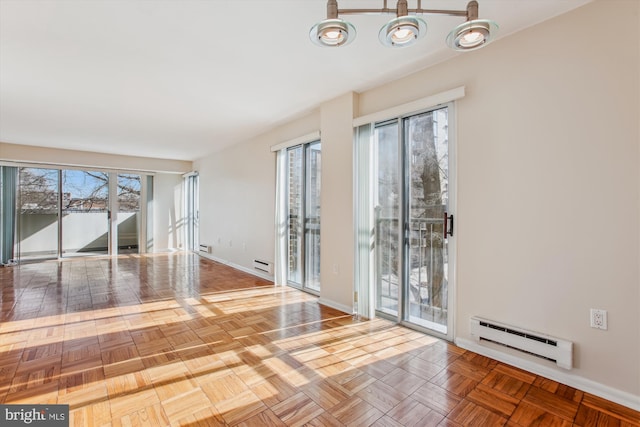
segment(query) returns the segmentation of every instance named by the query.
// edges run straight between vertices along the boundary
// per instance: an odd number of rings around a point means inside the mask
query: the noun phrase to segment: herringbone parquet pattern
[[[0,269],[2,287],[0,335],[0,403],[69,403],[72,426],[344,426],[495,426],[640,426],[640,413],[572,388],[491,360],[384,320],[361,321],[317,303],[316,298],[288,287],[275,287],[268,282],[219,264],[185,253],[111,258],[90,258],[45,262]]]

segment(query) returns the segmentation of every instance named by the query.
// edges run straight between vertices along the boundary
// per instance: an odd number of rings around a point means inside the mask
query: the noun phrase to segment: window
[[[320,292],[320,217],[321,171],[321,143],[317,141],[312,143],[291,147],[286,150],[286,208],[287,220],[286,224],[287,258],[287,283],[293,286],[316,293]]]
[[[187,174],[184,178],[185,212],[186,226],[185,237],[186,249],[196,252],[199,250],[199,176],[197,172]]]
[[[140,241],[146,240],[146,204],[140,203],[148,195],[142,186],[151,182],[149,177],[137,174],[90,170],[26,167],[3,168],[2,174],[8,178],[2,181],[3,196],[15,206],[14,212],[7,203],[3,203],[3,212],[11,213],[2,223],[2,263],[8,262],[10,256],[15,256],[17,260],[29,260],[87,255],[139,253]],[[7,185],[12,182],[17,185]]]
[[[453,147],[449,130],[452,119],[453,104],[445,104],[421,113],[407,114],[396,119],[365,124],[356,129],[357,207],[358,250],[356,271],[358,291],[367,305],[359,303],[359,311],[369,318],[373,313],[396,320],[402,324],[431,332],[448,339],[452,339],[452,318],[449,314],[454,301],[451,290],[453,275],[452,245],[454,241],[450,226],[452,219],[452,184],[450,151]]]

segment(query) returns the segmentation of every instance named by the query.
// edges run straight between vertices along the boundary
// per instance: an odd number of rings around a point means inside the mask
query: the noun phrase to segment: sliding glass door
[[[141,186],[142,176],[137,174],[122,174],[100,171],[19,167],[18,172],[18,184],[15,188],[17,211],[16,254],[20,261],[69,256],[127,253],[138,253],[141,224]]]
[[[138,253],[140,228],[141,220],[140,216],[141,206],[141,176],[136,174],[117,174],[117,237],[118,253],[123,254]]]
[[[373,131],[373,173],[374,271],[375,310],[381,315],[398,319],[402,323],[430,330],[446,337],[450,335],[450,319],[448,315],[450,302],[449,283],[452,266],[448,253],[454,218],[450,215],[449,140],[449,106],[392,121],[376,124]]]
[[[109,221],[108,217],[109,203],[108,194],[109,174],[104,172],[75,170],[62,170],[62,256],[98,254],[108,254]]]
[[[297,287],[302,287],[304,274],[303,253],[304,220],[303,205],[304,174],[303,161],[303,156],[304,150],[302,146],[298,146],[287,150],[287,164],[288,168],[287,183],[287,209],[288,213],[287,230],[287,248],[288,252],[287,261],[287,282]]]
[[[405,301],[404,318],[408,322],[432,329],[443,334],[447,334],[448,292],[448,268],[446,223],[449,219],[444,219],[448,211],[448,140],[447,109],[445,108],[403,119],[405,157],[404,155],[405,186],[404,203],[404,226],[407,233],[404,248]]]
[[[315,292],[320,292],[320,201],[321,179],[321,145],[319,141],[306,146],[305,171],[305,201],[304,220],[305,270],[305,279],[304,286],[309,289]]]
[[[199,177],[198,173],[192,173],[184,177],[185,210],[185,217],[186,225],[185,240],[187,249],[195,252],[199,251],[199,183]]]
[[[287,280],[290,285],[318,294],[320,290],[320,204],[321,182],[321,144],[320,141],[287,149],[287,209],[288,213],[287,230],[287,251],[288,274]]]
[[[17,201],[18,167],[0,165],[0,265],[9,265],[13,263],[14,259],[17,255],[15,251],[15,234],[17,219]]]
[[[22,260],[33,260],[57,257],[59,250],[60,206],[61,202],[60,185],[60,171],[55,169],[35,168],[19,168],[18,177],[17,218],[17,256]]]
[[[399,127],[398,120],[378,125],[375,129],[376,150],[375,155],[375,170],[377,174],[377,180],[374,191],[375,195],[375,240],[376,278],[375,283],[376,309],[380,312],[397,318],[399,311],[399,295],[402,276],[401,267],[402,246],[401,235],[401,178],[399,158],[400,153],[399,138]]]

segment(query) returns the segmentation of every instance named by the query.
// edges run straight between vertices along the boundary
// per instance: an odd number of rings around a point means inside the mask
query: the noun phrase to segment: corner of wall
[[[354,252],[350,244],[345,244],[345,239],[352,243],[353,229],[353,118],[356,111],[358,98],[357,94],[350,92],[321,105],[322,178],[321,203],[322,209],[321,240],[322,244],[321,255],[321,299],[332,302],[342,307],[353,307]]]

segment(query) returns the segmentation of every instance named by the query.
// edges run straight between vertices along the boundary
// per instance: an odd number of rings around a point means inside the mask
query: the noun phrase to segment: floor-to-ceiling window
[[[185,211],[185,218],[186,224],[185,237],[186,249],[193,251],[199,251],[199,176],[197,172],[193,172],[184,176]]]
[[[358,217],[359,225],[358,262],[365,266],[359,268],[369,287],[367,294],[371,294],[371,312],[396,319],[401,323],[429,330],[446,337],[451,337],[451,323],[450,308],[453,296],[449,291],[452,278],[453,264],[449,253],[453,226],[450,170],[453,157],[449,155],[451,146],[450,119],[451,105],[420,113],[366,125],[358,130],[357,150],[359,186]]]
[[[385,123],[378,124],[375,128],[375,169],[378,179],[374,182],[375,232],[375,250],[376,268],[375,283],[376,309],[380,312],[394,316],[398,315],[400,272],[402,249],[402,242],[400,238],[401,216],[401,166],[399,162],[399,122],[395,120]]]
[[[104,171],[31,167],[18,167],[16,187],[3,186],[4,192],[13,192],[15,196],[16,214],[14,242],[16,259],[24,261],[68,256],[128,253],[137,253],[140,247],[141,231],[144,222],[142,198],[142,182],[147,178],[140,174],[108,172]]]
[[[14,257],[16,256],[14,244],[15,240],[16,218],[17,205],[16,200],[16,191],[18,179],[18,168],[13,166],[5,166],[0,164],[0,265],[9,265],[15,262]]]
[[[404,320],[446,334],[447,330],[448,304],[448,258],[447,254],[448,234],[444,234],[450,218],[444,219],[448,212],[449,186],[449,168],[448,107],[435,110],[402,119],[404,154],[403,158],[404,182],[404,227],[407,232],[405,238],[403,263],[404,303]]]
[[[286,154],[287,179],[286,186],[287,190],[286,195],[287,229],[286,235],[287,243],[287,280],[289,284],[316,293],[320,292],[320,227],[321,161],[321,143],[317,141],[310,143],[288,148]]]
[[[117,205],[118,209],[117,228],[117,237],[118,253],[139,253],[139,247],[141,219],[141,176],[137,174],[127,174],[121,173],[117,175]]]
[[[109,221],[108,217],[109,205],[108,189],[109,181],[109,174],[104,172],[79,170],[62,170],[62,256],[68,256],[73,255],[108,254],[108,245]]]
[[[19,259],[24,260],[39,259],[57,257],[60,250],[59,244],[60,214],[59,208],[62,202],[60,191],[60,170],[53,169],[22,167],[18,171],[17,202],[17,255]]]

